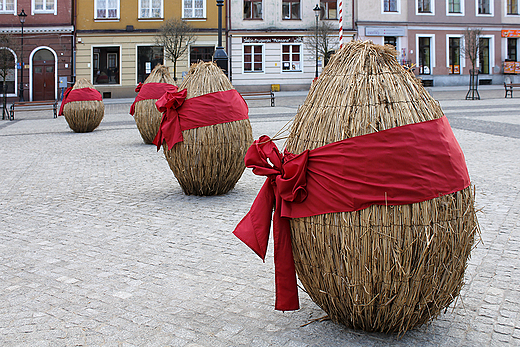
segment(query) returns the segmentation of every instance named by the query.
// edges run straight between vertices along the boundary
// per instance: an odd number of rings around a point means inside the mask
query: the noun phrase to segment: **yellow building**
[[[215,0],[174,0],[166,2],[162,0],[77,0],[75,25],[76,29],[76,79],[87,78],[102,93],[104,98],[113,98],[132,97],[136,95],[134,89],[139,82],[143,82],[156,64],[164,63],[173,75],[173,64],[165,55],[162,47],[156,45],[155,38],[161,25],[169,19],[176,18],[184,20],[194,28],[196,36],[195,42],[189,45],[187,52],[177,63],[177,77],[179,82],[191,63],[201,60],[207,61],[211,59],[218,41],[218,11]]]

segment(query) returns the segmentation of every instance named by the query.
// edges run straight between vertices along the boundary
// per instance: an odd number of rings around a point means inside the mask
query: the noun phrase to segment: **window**
[[[214,46],[191,46],[190,49],[190,64],[196,63],[200,61],[208,62],[212,61],[213,55],[215,50]]]
[[[333,20],[337,19],[337,4],[336,0],[321,0],[320,4],[321,10],[321,19],[326,19]]]
[[[387,45],[392,45],[395,49],[397,46],[397,37],[393,36],[384,36],[384,44]]]
[[[95,19],[119,19],[119,0],[95,0]]]
[[[477,0],[478,2],[478,14],[491,14],[491,3],[490,5],[491,0]]]
[[[460,50],[461,38],[459,37],[449,37],[448,57],[449,63],[449,74],[460,74],[461,72],[460,59]]]
[[[419,37],[418,42],[419,40],[419,47],[418,51],[419,57],[419,74],[423,75],[427,75],[431,74],[431,58],[430,45],[431,37]]]
[[[5,77],[5,83],[4,78],[1,74],[0,77],[0,95],[4,96],[3,95],[4,91],[4,85],[6,86],[6,90],[7,94],[15,94],[16,90],[15,89],[15,78],[16,74],[15,65],[15,58],[13,53],[11,49],[5,48],[0,48],[0,61],[5,62],[5,66],[8,68],[4,71],[7,73]]]
[[[55,7],[55,0],[34,0],[33,4],[34,12],[37,13],[46,12],[50,12],[54,13]]]
[[[510,61],[516,62],[517,60],[517,38],[508,38],[507,41],[507,60]]]
[[[246,19],[262,19],[262,1],[246,0],[244,0],[244,9],[243,18]]]
[[[243,45],[244,52],[243,57],[243,64],[244,72],[263,72],[263,45]]]
[[[183,18],[205,18],[206,15],[205,10],[205,0],[183,0]]]
[[[295,71],[302,72],[301,57],[301,45],[282,45],[282,71]]]
[[[397,0],[384,0],[383,3],[383,12],[398,12]]]
[[[432,10],[430,0],[418,0],[417,6],[418,12],[419,13],[432,13]]]
[[[163,8],[162,0],[140,0],[139,3],[140,8],[139,9],[139,18],[162,18],[162,6]]]
[[[156,67],[159,64],[163,64],[163,47],[157,46],[137,46],[137,83],[144,82],[149,75],[152,69]]]
[[[490,39],[488,38],[480,38],[479,62],[479,73],[482,74],[489,74],[490,72]]]
[[[14,4],[14,0],[0,0],[0,12],[3,12],[14,13],[15,9]]]
[[[282,0],[282,18],[285,19],[300,19],[300,0],[296,1],[292,0]]]
[[[517,15],[519,14],[518,9],[518,0],[507,0],[507,14],[510,15]]]
[[[120,78],[119,60],[120,54],[120,47],[93,47],[93,60],[92,64],[93,68],[93,80],[94,84],[119,84]]]
[[[463,1],[461,5],[461,0],[448,0],[448,13],[451,14],[462,14],[462,9]]]

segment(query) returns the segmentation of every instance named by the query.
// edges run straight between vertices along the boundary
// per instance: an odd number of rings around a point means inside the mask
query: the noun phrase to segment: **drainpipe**
[[[231,35],[230,37],[229,32],[231,29],[231,24],[230,7],[229,0],[227,0],[226,3],[226,49],[228,57],[229,63],[229,67],[228,76],[231,83],[232,79],[232,70],[231,65],[232,67],[231,43]]]
[[[76,36],[77,6],[77,0],[74,0],[72,3],[71,16],[71,20],[73,27],[71,46],[71,76],[70,74],[71,80],[71,84],[72,86],[75,82],[76,70]]]

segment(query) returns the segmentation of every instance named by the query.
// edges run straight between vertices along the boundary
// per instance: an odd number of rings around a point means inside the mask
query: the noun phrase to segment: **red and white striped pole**
[[[343,7],[342,0],[340,0],[339,3],[339,40],[340,48],[342,47],[343,41],[343,25],[342,21],[343,17]]]

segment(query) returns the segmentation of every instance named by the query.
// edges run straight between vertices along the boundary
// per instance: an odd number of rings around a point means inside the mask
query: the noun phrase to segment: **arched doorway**
[[[54,55],[50,50],[43,48],[35,52],[32,59],[32,72],[33,76],[32,80],[33,94],[33,100],[37,101],[40,100],[55,100],[55,59]]]

